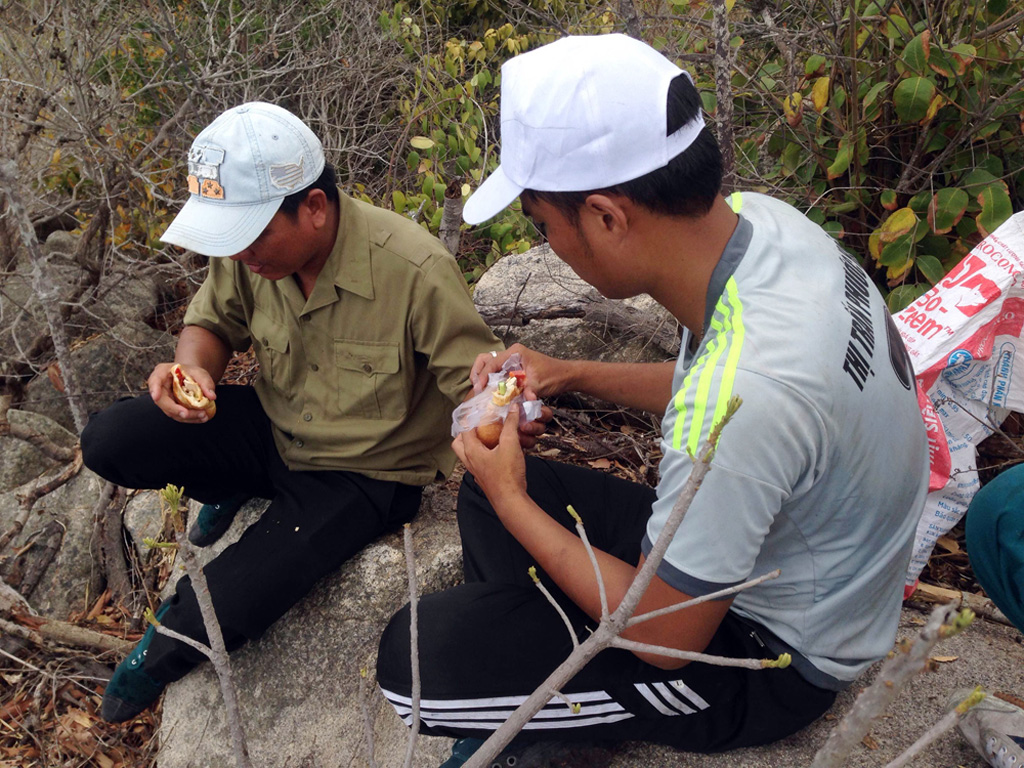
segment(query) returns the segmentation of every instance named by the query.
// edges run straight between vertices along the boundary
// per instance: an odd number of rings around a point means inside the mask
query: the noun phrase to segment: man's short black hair
[[[665,215],[696,217],[707,214],[721,190],[723,167],[721,154],[717,141],[709,128],[705,127],[692,144],[663,167],[630,181],[602,189],[574,192],[551,192],[525,189],[522,195],[529,201],[543,201],[553,206],[575,224],[579,222],[581,209],[590,194],[615,194],[623,196],[653,212]],[[696,116],[702,108],[700,95],[684,73],[671,80],[667,99],[667,118],[666,135],[672,134]]]
[[[319,189],[323,191],[330,202],[337,203],[339,199],[335,170],[330,163],[325,163],[324,167],[317,180],[307,187],[299,191],[286,196],[282,201],[279,211],[283,212],[290,217],[294,217],[299,206],[306,198],[309,192],[314,189]]]

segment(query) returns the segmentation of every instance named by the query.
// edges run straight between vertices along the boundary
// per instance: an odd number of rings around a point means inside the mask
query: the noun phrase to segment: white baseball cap
[[[225,111],[198,135],[189,150],[188,171],[189,199],[162,236],[160,240],[209,256],[231,256],[244,250],[259,236],[278,210],[284,197],[307,187],[316,181],[326,164],[320,139],[300,120],[286,109],[264,102],[249,102]]]
[[[599,189],[629,181],[662,167],[692,144],[705,125],[700,114],[667,137],[667,94],[671,80],[685,72],[646,44],[622,34],[591,36],[569,36],[508,60],[501,69],[501,164],[466,202],[462,216],[468,224],[477,224],[497,214],[526,189],[565,192]]]

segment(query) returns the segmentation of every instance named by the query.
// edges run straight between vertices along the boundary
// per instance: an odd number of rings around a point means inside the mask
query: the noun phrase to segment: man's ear
[[[324,226],[328,219],[328,200],[324,191],[320,189],[313,189],[308,192],[302,204],[307,210],[310,220],[314,227],[318,229]]]
[[[600,221],[602,226],[608,233],[623,236],[628,231],[631,220],[628,200],[620,195],[591,194],[586,199],[582,207],[583,213],[592,215]]]

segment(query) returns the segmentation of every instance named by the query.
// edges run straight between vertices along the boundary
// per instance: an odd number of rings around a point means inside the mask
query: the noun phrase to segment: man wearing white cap
[[[655,490],[593,470],[523,456],[510,425],[493,451],[468,432],[453,445],[469,471],[457,503],[467,584],[423,598],[418,606],[423,732],[458,738],[445,768],[460,766],[572,649],[563,621],[531,582],[528,570],[533,564],[582,641],[601,614],[594,569],[566,508],[577,510],[595,547],[611,610],[615,608],[662,531],[699,451],[735,394],[744,402],[722,435],[713,464],[637,610],[637,615],[722,590],[779,569],[778,579],[636,625],[624,635],[637,643],[720,656],[761,659],[791,653],[791,667],[758,671],[682,660],[649,650],[603,650],[562,691],[574,707],[555,695],[511,744],[501,764],[539,765],[571,743],[640,739],[708,753],[777,740],[817,719],[869,664],[887,654],[896,635],[904,575],[927,482],[927,447],[909,361],[882,300],[866,274],[824,231],[788,205],[759,194],[720,195],[722,165],[717,143],[703,124],[700,98],[688,76],[649,46],[621,35],[566,38],[510,60],[502,69],[500,166],[468,201],[463,215],[470,224],[492,217],[517,197],[558,256],[608,298],[648,293],[671,312],[684,328],[679,360],[662,364],[611,364],[559,360],[516,346],[494,359],[481,355],[474,367],[475,382],[512,352],[523,354],[528,385],[539,398],[575,391],[662,415],[660,479]],[[393,618],[381,640],[377,677],[401,717],[410,719],[407,608]]]
[[[174,359],[216,403],[216,415],[181,405],[172,397],[171,363],[158,364],[149,380],[149,396],[122,401],[92,417],[82,436],[84,463],[103,477],[130,488],[159,488],[172,482],[205,504],[188,536],[199,545],[211,544],[225,531],[240,504],[253,495],[272,500],[262,517],[204,569],[229,651],[259,636],[314,585],[381,532],[410,520],[418,509],[422,486],[451,472],[456,461],[449,443],[450,413],[468,391],[470,367],[477,355],[501,346],[476,312],[457,263],[436,238],[408,219],[341,194],[317,137],[296,116],[272,104],[253,102],[226,111],[196,137],[188,156],[190,198],[161,239],[210,257],[208,276],[188,308]],[[119,665],[103,697],[102,716],[116,722],[130,719],[153,703],[167,683],[180,678],[204,658],[190,647],[149,629],[133,652]],[[184,577],[156,615],[166,627],[202,641],[206,635],[190,581]],[[255,386],[216,386],[233,353],[252,346],[260,365]]]

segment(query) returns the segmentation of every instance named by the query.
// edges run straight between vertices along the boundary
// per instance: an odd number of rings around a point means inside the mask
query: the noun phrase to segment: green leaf
[[[944,263],[950,256],[952,249],[950,241],[947,237],[935,235],[929,233],[917,243],[919,252],[930,254],[940,261]]]
[[[926,254],[920,254],[916,259],[915,264],[924,276],[934,285],[938,283],[944,276],[945,272],[940,261],[933,256]]]
[[[824,56],[817,54],[813,54],[807,58],[805,65],[805,75],[809,77],[823,72],[827,61]]]
[[[995,133],[1002,127],[1002,123],[999,121],[993,121],[976,130],[972,137],[975,141],[987,138],[991,136]]]
[[[880,196],[880,201],[883,208],[891,211],[896,209],[898,204],[896,191],[892,189],[884,189]]]
[[[1008,5],[1008,0],[988,0],[987,7],[988,13],[996,16],[1000,16],[1006,12]]]
[[[429,149],[433,147],[435,142],[427,136],[414,136],[409,141],[412,146],[416,149],[423,150]]]
[[[842,239],[845,234],[845,231],[841,223],[830,219],[822,224],[822,228],[832,236],[837,239]]]
[[[925,117],[930,103],[936,92],[936,85],[930,80],[923,77],[911,77],[903,80],[896,86],[893,99],[897,114],[903,122],[919,122]]]
[[[891,314],[898,313],[915,301],[928,290],[928,286],[918,285],[902,285],[893,289],[886,298],[886,304]]]
[[[884,245],[879,258],[879,262],[882,266],[891,267],[901,267],[905,265],[908,260],[912,258],[914,242],[912,234],[904,234],[899,236],[894,240]]]
[[[842,175],[848,170],[853,158],[853,154],[852,147],[841,140],[835,159],[832,164],[828,167],[827,172],[828,179],[832,180]]]
[[[865,121],[874,121],[881,115],[882,109],[882,102],[878,100],[879,94],[890,84],[885,81],[881,81],[872,86],[862,101],[864,117]]]
[[[783,151],[782,156],[783,170],[786,175],[792,175],[799,166],[801,157],[803,153],[803,149],[799,144],[793,143],[789,143]]]
[[[938,234],[944,234],[950,232],[962,218],[969,202],[969,196],[963,189],[955,188],[945,188],[940,190],[934,195],[928,210],[928,221],[932,231]]]
[[[979,231],[985,236],[989,235],[1013,214],[1011,199],[1005,188],[997,184],[993,184],[982,191],[978,197],[983,211],[975,218]]]
[[[999,179],[988,170],[981,167],[975,167],[960,180],[959,185],[968,192],[969,195],[976,196],[985,188],[996,183],[1001,183]]]
[[[931,34],[930,30],[926,30],[908,42],[903,51],[902,61],[914,74],[923,75],[927,73],[930,53],[930,42]]]

